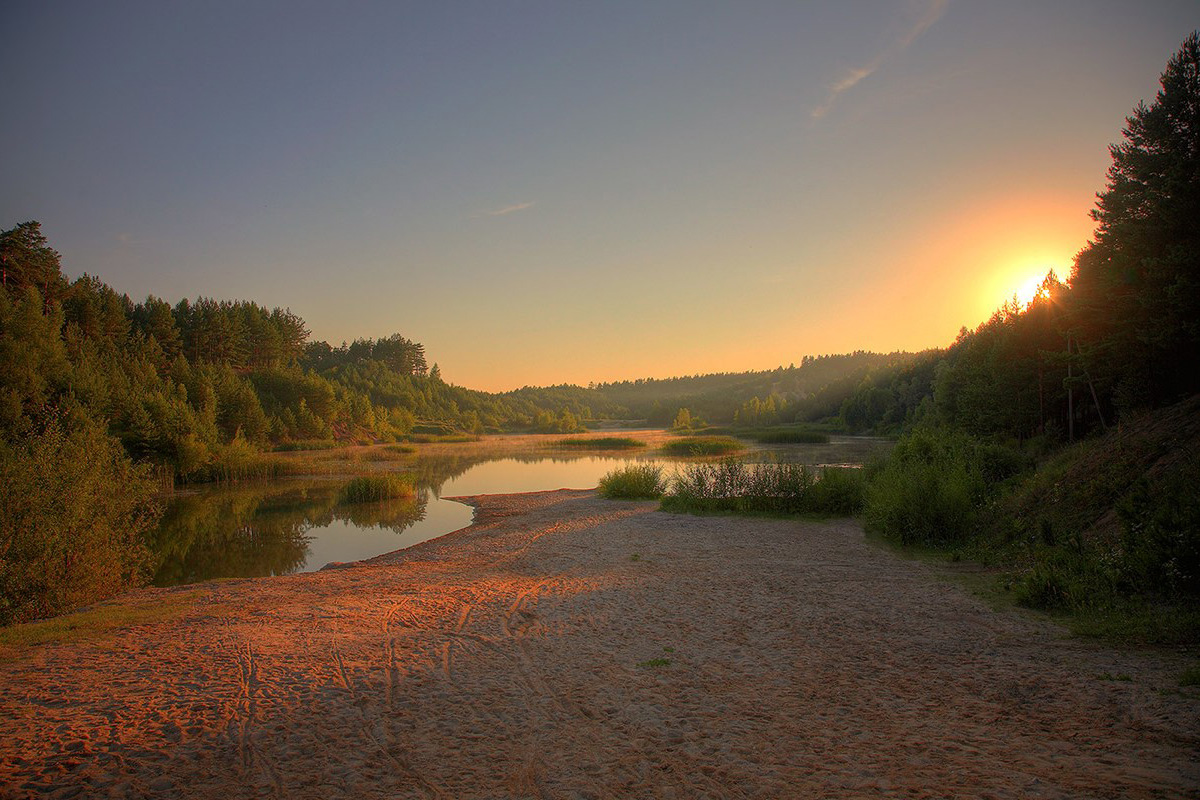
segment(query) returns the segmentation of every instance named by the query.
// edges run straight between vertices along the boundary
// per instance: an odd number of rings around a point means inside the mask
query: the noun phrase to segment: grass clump
[[[719,462],[689,465],[675,475],[669,492],[663,501],[663,510],[697,513],[776,514],[794,514],[801,513],[845,515],[854,513],[862,506],[863,482],[861,470],[830,468],[820,471],[799,464],[777,463],[748,465],[735,459],[725,459]]]
[[[393,474],[385,474],[355,477],[342,488],[339,498],[342,503],[355,503],[370,502],[415,496],[415,489],[411,480],[404,476]]]
[[[690,456],[711,456],[724,455],[737,452],[744,449],[744,445],[733,438],[717,436],[689,436],[665,443],[662,448],[663,452],[671,455]]]
[[[804,428],[788,427],[769,427],[767,428],[755,428],[734,430],[734,435],[740,438],[750,439],[765,444],[829,444],[830,438],[827,433]]]
[[[661,467],[653,465],[631,464],[608,473],[600,480],[599,491],[603,496],[613,499],[656,499],[662,496],[666,486]]]
[[[589,438],[570,438],[558,440],[552,443],[556,446],[586,449],[609,450],[642,448],[646,446],[643,441],[627,437],[591,437]]]

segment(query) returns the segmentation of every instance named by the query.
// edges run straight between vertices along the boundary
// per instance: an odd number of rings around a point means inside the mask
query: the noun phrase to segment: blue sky
[[[298,312],[316,337],[334,342],[397,332],[423,343],[448,380],[481,389],[772,367],[812,353],[923,348],[949,343],[961,325],[975,326],[1034,273],[1068,268],[1092,228],[1088,215],[1125,117],[1140,99],[1151,100],[1163,65],[1200,18],[1191,2],[911,2],[567,3],[8,3],[0,65],[11,95],[0,125],[0,227],[38,218],[71,276],[92,273],[132,296],[244,298]]]

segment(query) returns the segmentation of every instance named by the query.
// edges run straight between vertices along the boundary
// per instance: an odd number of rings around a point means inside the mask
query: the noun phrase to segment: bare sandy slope
[[[1,796],[374,798],[631,797],[1180,797],[1200,793],[1200,694],[1175,688],[1178,665],[1065,640],[1060,631],[1014,614],[994,612],[916,564],[869,545],[855,524],[674,516],[578,490],[477,498],[477,523],[469,529],[365,565],[314,574],[209,585],[183,619],[132,628],[106,644],[44,647],[0,668],[0,792]],[[1126,672],[1131,682],[1099,679]]]

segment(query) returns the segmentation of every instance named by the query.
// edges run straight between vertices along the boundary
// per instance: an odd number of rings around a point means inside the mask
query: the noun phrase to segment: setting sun
[[[1015,291],[1014,295],[1021,308],[1028,307],[1038,295],[1044,293],[1042,285],[1046,277],[1046,272],[1054,272],[1050,268],[1045,271],[1036,273],[1031,275],[1022,282]]]

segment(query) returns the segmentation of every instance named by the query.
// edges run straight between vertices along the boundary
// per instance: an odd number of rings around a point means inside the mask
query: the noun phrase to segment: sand
[[[205,584],[181,618],[131,627],[95,644],[41,645],[0,666],[0,797],[422,798],[1137,797],[1200,797],[1200,691],[1177,688],[1182,661],[1163,654],[1120,653],[1073,639],[1044,621],[1010,611],[996,612],[923,565],[868,543],[855,523],[680,516],[655,511],[655,504],[607,501],[586,490],[468,498],[478,509],[473,527],[367,563],[312,574]]]

